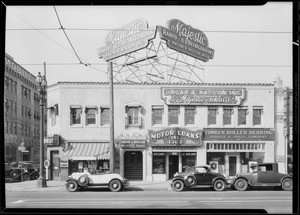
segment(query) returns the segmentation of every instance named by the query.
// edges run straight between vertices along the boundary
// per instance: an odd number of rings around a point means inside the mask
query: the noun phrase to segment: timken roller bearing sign
[[[167,24],[167,28],[161,26],[157,27],[160,35],[160,38],[166,40],[166,43],[169,48],[201,60],[206,62],[210,59],[213,59],[214,53],[214,49],[208,48],[208,40],[205,34],[201,31],[192,27],[177,19],[171,19]]]
[[[245,89],[241,88],[208,88],[196,87],[194,88],[162,88],[161,94],[161,98],[164,100],[167,105],[240,105],[245,98]]]
[[[111,31],[107,36],[105,42],[106,46],[98,49],[98,54],[99,58],[103,58],[108,61],[113,59],[124,55],[138,50],[144,48],[148,46],[149,40],[154,39],[156,34],[156,26],[154,27],[148,28],[148,24],[145,20],[141,19],[136,19],[127,25],[121,28]]]

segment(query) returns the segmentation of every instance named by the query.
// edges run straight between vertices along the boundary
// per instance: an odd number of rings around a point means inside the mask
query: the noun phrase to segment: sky
[[[270,2],[262,6],[103,6],[40,6],[7,6],[6,25],[5,52],[11,56],[20,65],[35,76],[40,72],[44,72],[43,62],[46,62],[46,74],[48,85],[54,84],[60,81],[93,81],[100,82],[108,80],[106,75],[107,63],[104,59],[99,59],[97,49],[104,46],[106,36],[113,30],[126,25],[136,19],[142,18],[147,21],[150,27],[156,25],[165,27],[168,20],[175,18],[205,33],[209,42],[209,47],[215,50],[214,58],[204,63],[204,81],[210,83],[273,83],[278,75],[283,81],[283,86],[292,87],[293,82],[292,75],[292,2]],[[66,36],[60,28],[62,25],[77,55],[74,52]],[[90,67],[79,63],[78,56],[82,63],[90,63]]]

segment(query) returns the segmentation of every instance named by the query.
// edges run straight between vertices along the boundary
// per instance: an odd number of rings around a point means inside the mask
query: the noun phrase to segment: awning
[[[110,159],[110,154],[109,143],[70,143],[70,150],[68,150],[62,153],[62,155],[61,159],[66,160],[70,159],[75,160],[94,160],[98,159],[101,160]]]
[[[125,107],[127,106],[128,107],[139,107],[142,105],[140,103],[136,102],[130,102],[126,104]]]

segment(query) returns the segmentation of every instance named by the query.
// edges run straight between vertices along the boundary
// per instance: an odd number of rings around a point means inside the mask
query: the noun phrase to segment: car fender
[[[184,177],[180,176],[175,176],[177,177],[172,178],[172,182],[177,181],[175,180],[180,180],[184,181],[185,180]]]
[[[212,186],[215,182],[215,181],[219,179],[225,182],[226,185],[229,185],[226,180],[225,178],[218,176],[214,178],[213,178],[212,182]]]
[[[124,181],[118,177],[114,177],[116,178],[112,178],[109,182],[108,184],[110,184],[113,180],[117,180],[121,182],[123,184],[121,185],[125,185],[123,183]]]
[[[251,180],[250,180],[246,177],[240,176],[236,178],[235,178],[232,184],[233,186],[237,180],[240,179],[245,179],[250,186],[252,186],[252,184]]]
[[[287,175],[282,178],[281,179],[280,183],[281,181],[281,183],[286,179],[288,178],[293,180],[293,178],[291,176]]]

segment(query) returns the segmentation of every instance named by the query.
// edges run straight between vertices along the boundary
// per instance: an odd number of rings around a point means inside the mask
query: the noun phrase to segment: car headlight
[[[222,173],[222,175],[226,178],[229,176],[225,173]]]
[[[174,177],[177,177],[179,175],[177,171],[174,175]]]

